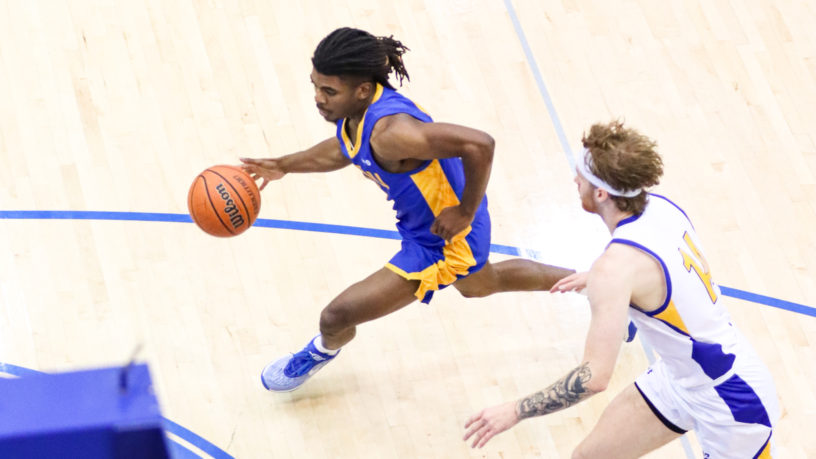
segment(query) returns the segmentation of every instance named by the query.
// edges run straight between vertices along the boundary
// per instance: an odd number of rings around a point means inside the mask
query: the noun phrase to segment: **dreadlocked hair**
[[[324,75],[360,77],[380,84],[391,89],[395,88],[388,82],[389,74],[393,71],[397,76],[401,87],[403,79],[410,80],[401,56],[410,49],[391,36],[387,37],[377,37],[363,30],[345,27],[335,30],[320,41],[315,50],[311,61],[316,71]]]

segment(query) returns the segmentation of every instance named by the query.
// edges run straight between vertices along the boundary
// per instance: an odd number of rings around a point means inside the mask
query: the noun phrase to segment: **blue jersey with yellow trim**
[[[402,237],[428,247],[443,247],[446,241],[430,232],[430,227],[440,211],[446,207],[458,205],[465,185],[465,180],[462,162],[459,157],[429,160],[414,170],[402,173],[389,172],[381,168],[373,156],[369,140],[372,130],[378,120],[384,117],[400,113],[405,113],[423,122],[432,122],[432,118],[413,102],[397,92],[378,84],[373,101],[367,109],[358,128],[356,138],[352,141],[346,131],[346,118],[337,122],[337,136],[340,142],[342,151],[365,176],[373,181],[386,193],[387,199],[394,201],[393,207],[397,215],[397,228]],[[474,221],[488,219],[486,196],[481,202]]]

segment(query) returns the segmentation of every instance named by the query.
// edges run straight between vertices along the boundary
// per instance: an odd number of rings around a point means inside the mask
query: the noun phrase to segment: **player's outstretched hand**
[[[481,448],[494,436],[516,425],[520,420],[516,411],[516,402],[509,402],[504,404],[485,409],[470,418],[465,425],[466,432],[463,439],[465,441],[472,437],[474,438],[471,447],[476,448]]]
[[[242,163],[241,168],[251,176],[256,181],[260,179],[263,180],[259,188],[260,190],[264,189],[268,182],[282,178],[285,174],[279,164],[279,159],[271,158],[264,159],[258,158],[240,158]]]
[[[581,272],[579,273],[574,273],[561,279],[553,285],[553,286],[549,291],[553,293],[558,292],[566,292],[573,291],[580,292],[586,288],[588,272]]]

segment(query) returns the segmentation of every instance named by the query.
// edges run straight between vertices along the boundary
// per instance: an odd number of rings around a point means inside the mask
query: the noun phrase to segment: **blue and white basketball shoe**
[[[330,361],[337,356],[320,352],[313,343],[320,335],[314,338],[300,351],[282,358],[266,366],[262,371],[261,380],[264,387],[268,390],[278,392],[287,392],[295,390]]]

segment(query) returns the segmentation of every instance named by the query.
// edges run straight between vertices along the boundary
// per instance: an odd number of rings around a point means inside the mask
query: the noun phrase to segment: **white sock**
[[[318,335],[314,338],[313,342],[318,351],[325,354],[331,355],[335,355],[341,350],[339,349],[331,350],[324,347],[322,343],[322,335]]]

